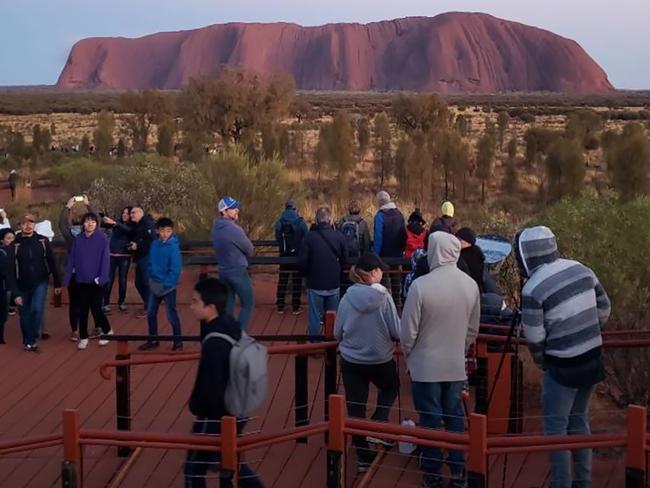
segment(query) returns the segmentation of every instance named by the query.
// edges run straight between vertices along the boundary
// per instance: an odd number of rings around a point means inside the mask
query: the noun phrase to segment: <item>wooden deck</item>
[[[114,381],[103,380],[98,373],[99,365],[115,356],[115,344],[100,349],[94,340],[86,351],[77,351],[75,344],[68,340],[67,309],[49,307],[45,320],[54,337],[41,343],[42,352],[36,355],[22,351],[17,317],[11,317],[7,325],[7,345],[0,348],[0,441],[61,431],[61,412],[67,408],[79,408],[83,428],[115,429]],[[186,406],[194,380],[195,362],[132,367],[132,429],[138,431],[188,433],[193,419]],[[84,447],[83,458],[84,487],[158,488],[182,486],[184,452],[148,449],[138,453],[121,483],[110,485],[125,462],[116,456],[116,448]],[[305,486],[313,488],[325,486],[325,445],[322,437],[312,437],[307,444],[288,443],[247,453],[245,459],[260,475],[266,486],[284,488]],[[271,388],[266,407],[247,425],[247,432],[280,432],[293,424],[294,357],[284,355],[270,357]],[[60,486],[61,447],[0,457],[0,486],[10,488],[36,488]],[[545,454],[523,455],[491,458],[490,471],[490,486],[531,488],[545,485],[549,473]],[[262,276],[256,280],[257,305],[251,329],[255,334],[275,334],[306,333],[306,316],[278,315],[274,312],[274,282]],[[397,449],[387,452],[369,487],[420,487],[420,477],[415,460],[398,454]],[[593,487],[623,487],[624,456],[607,452],[594,455]],[[324,376],[323,359],[309,358],[310,411],[314,422],[323,418],[324,402],[323,386]],[[187,305],[196,273],[191,269],[184,274],[184,283],[179,294],[180,310],[184,334],[198,334],[198,325],[190,316]],[[133,306],[128,314],[113,313],[109,318],[116,332],[139,334],[146,333],[146,320],[135,319]],[[415,417],[410,397],[410,387],[402,366],[402,392],[392,420],[407,416]],[[348,487],[355,483],[355,454],[350,448],[347,465]],[[161,308],[159,331],[166,334],[169,330]],[[186,344],[186,350],[198,350],[198,344]],[[132,286],[128,295],[135,303],[136,297]],[[535,421],[526,422],[534,430]]]

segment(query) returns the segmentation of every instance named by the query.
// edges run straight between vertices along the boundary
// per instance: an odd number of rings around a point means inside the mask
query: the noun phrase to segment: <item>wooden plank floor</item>
[[[53,335],[52,339],[41,342],[42,353],[32,354],[22,351],[17,317],[11,317],[7,325],[7,345],[0,347],[0,441],[60,432],[62,411],[67,408],[79,408],[83,428],[115,429],[114,381],[103,380],[98,373],[99,365],[115,356],[115,345],[99,348],[94,340],[86,351],[77,351],[75,345],[68,340],[67,309],[49,307],[46,314],[46,322]],[[193,418],[187,408],[187,401],[193,384],[196,364],[190,362],[133,367],[132,372],[132,428],[139,431],[189,433]],[[325,487],[325,444],[322,436],[310,438],[307,444],[287,443],[246,453],[245,459],[259,474],[268,487]],[[292,356],[281,355],[270,358],[270,393],[261,414],[249,422],[245,435],[256,432],[280,432],[293,425],[294,377],[294,361]],[[0,457],[0,488],[35,488],[60,486],[61,447]],[[182,486],[183,452],[150,449],[140,452],[119,487],[127,488],[157,488]],[[523,455],[505,457],[501,456],[490,459],[490,486],[531,488],[544,485],[548,480],[548,466],[545,455]],[[257,306],[250,329],[254,334],[277,334],[306,333],[306,315],[276,314],[273,309],[275,286],[270,278],[259,277],[256,281]],[[398,487],[421,486],[416,458],[399,455],[396,448],[387,453],[371,480],[371,487]],[[123,464],[115,448],[84,447],[83,467],[85,488],[107,487]],[[603,452],[594,456],[594,488],[623,486],[624,464],[622,453]],[[311,418],[315,421],[322,420],[325,400],[323,389],[324,371],[322,358],[309,358],[309,397]],[[197,272],[187,270],[179,294],[180,311],[184,334],[198,334],[198,324],[191,318],[187,305]],[[401,393],[390,422],[398,422],[405,417],[417,418],[410,397],[410,387],[404,364],[400,364]],[[146,321],[134,318],[135,304],[127,314],[114,313],[109,317],[116,333],[146,333]],[[354,450],[349,447],[346,465],[346,478],[349,487],[355,484],[356,466]],[[161,308],[159,331],[166,334],[169,330]],[[137,299],[132,285],[127,300],[136,303]],[[186,344],[186,350],[198,350],[198,344]],[[540,429],[531,422],[530,430]]]

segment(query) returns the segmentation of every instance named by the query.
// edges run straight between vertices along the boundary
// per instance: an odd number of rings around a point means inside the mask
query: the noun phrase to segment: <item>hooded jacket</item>
[[[371,250],[371,238],[369,228],[367,223],[363,217],[359,214],[346,214],[338,223],[337,228],[340,232],[345,222],[355,222],[358,224],[359,236],[358,234],[359,244],[359,250],[361,254],[363,254]]]
[[[523,230],[517,237],[515,249],[522,274],[529,278],[522,290],[522,317],[523,331],[533,358],[538,365],[546,367],[554,365],[561,368],[587,367],[575,372],[580,378],[564,379],[561,371],[551,370],[552,376],[560,383],[575,387],[592,385],[601,379],[602,365],[600,361],[600,350],[602,343],[601,328],[609,317],[611,309],[609,298],[593,271],[579,262],[560,258],[555,235],[548,227],[540,226]]]
[[[64,282],[65,286],[69,286],[73,275],[77,283],[88,284],[95,284],[103,287],[109,280],[110,261],[108,239],[104,233],[97,229],[89,237],[83,232],[74,239],[72,247],[68,257]]]
[[[286,208],[280,217],[276,222],[274,227],[276,240],[280,245],[280,256],[296,256],[298,253],[303,240],[308,231],[307,226],[296,210],[290,208]],[[285,247],[282,244],[283,237],[282,230],[285,225],[289,225],[293,227],[295,233],[293,242],[287,242]],[[286,248],[286,252],[283,252],[283,247]]]
[[[375,216],[373,229],[374,235],[373,247],[376,254],[382,257],[402,257],[405,249],[407,236],[406,237],[405,221],[403,215],[392,201],[382,206]]]
[[[214,223],[212,233],[213,245],[215,252],[219,272],[224,274],[246,270],[248,266],[248,260],[253,254],[254,250],[252,242],[246,235],[244,231],[235,221],[225,218],[217,218]]]
[[[401,329],[401,344],[412,380],[419,382],[443,382],[462,381],[466,379],[465,362],[465,351],[475,340],[478,334],[480,318],[480,301],[478,288],[474,280],[457,267],[461,245],[457,238],[444,232],[436,232],[430,236],[428,252],[430,272],[414,281],[410,288],[403,311]]]
[[[16,261],[16,277],[19,289],[23,291],[32,290],[38,285],[43,282],[47,282],[50,274],[52,275],[54,287],[57,288],[61,286],[61,281],[59,271],[55,261],[51,245],[48,239],[35,233],[28,237],[18,232],[14,245],[14,250]]]
[[[383,364],[393,359],[394,347],[394,341],[399,340],[400,322],[392,297],[385,287],[381,285],[373,285],[355,284],[347,290],[340,303],[336,318],[334,335],[339,342],[339,348],[342,358],[351,363],[362,364]]]
[[[180,247],[178,239],[174,234],[166,241],[158,239],[153,242],[150,250],[149,271],[151,280],[163,285],[164,289],[168,290],[177,287],[180,278],[182,267],[182,263]]]

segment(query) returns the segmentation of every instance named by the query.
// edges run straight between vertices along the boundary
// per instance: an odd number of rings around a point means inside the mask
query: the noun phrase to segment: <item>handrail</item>
[[[6,441],[0,443],[0,456],[4,455],[17,453],[58,446],[63,444],[63,437],[62,433],[55,434],[44,436],[36,436],[28,438],[17,439]]]

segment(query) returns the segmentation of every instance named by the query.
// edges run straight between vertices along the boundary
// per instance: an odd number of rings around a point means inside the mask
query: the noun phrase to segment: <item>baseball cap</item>
[[[229,196],[224,196],[218,203],[218,211],[223,212],[230,209],[240,209],[241,205],[239,201]]]
[[[36,222],[36,220],[33,214],[29,213],[26,213],[21,217],[20,222],[22,224],[29,222],[34,223]]]
[[[358,260],[356,267],[362,270],[369,272],[375,269],[379,268],[385,271],[390,268],[380,259],[380,257],[373,253],[364,253]]]

